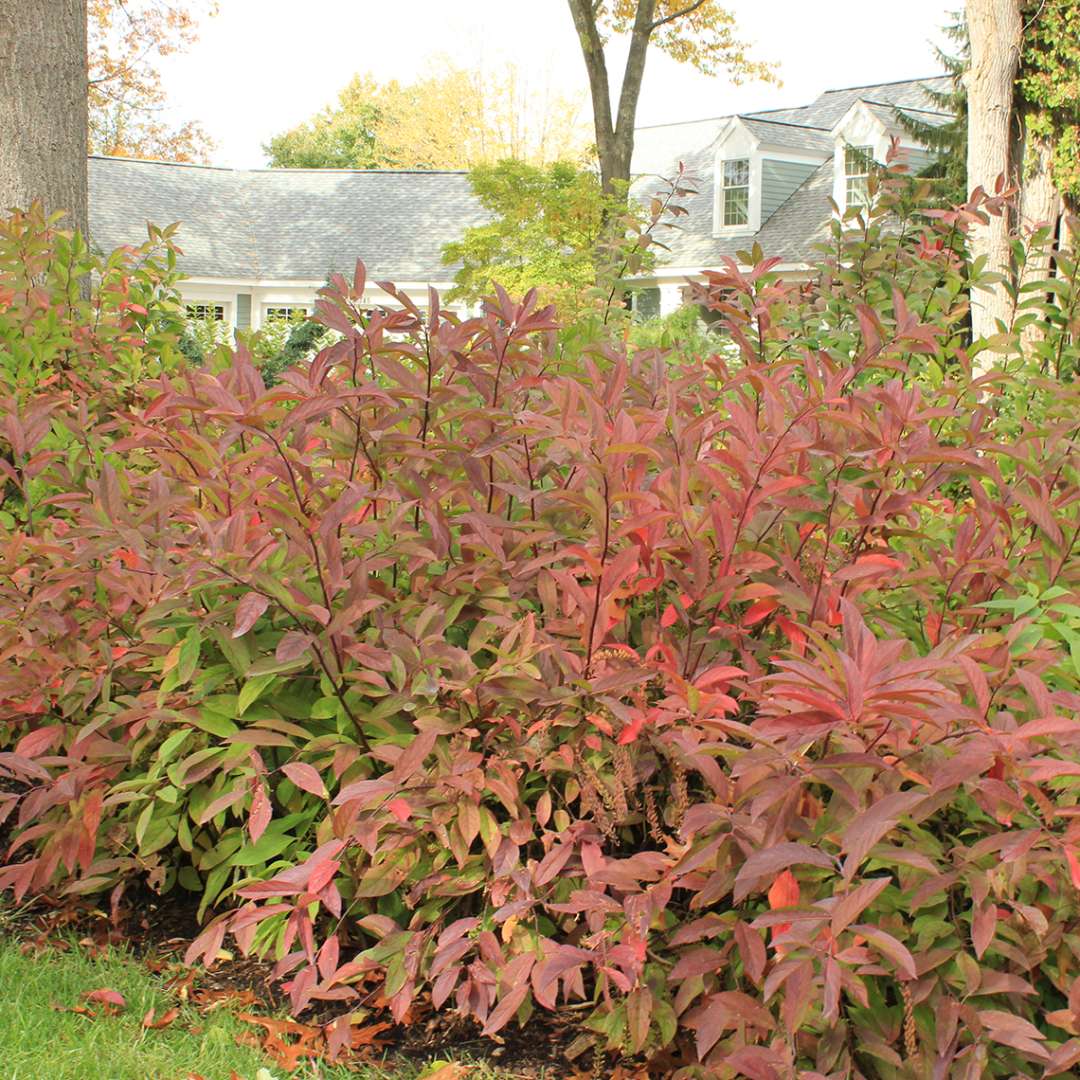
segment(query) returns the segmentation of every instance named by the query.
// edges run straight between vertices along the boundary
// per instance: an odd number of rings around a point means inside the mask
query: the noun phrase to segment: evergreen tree
[[[936,110],[949,114],[951,118],[944,124],[934,124],[898,109],[896,113],[898,122],[906,132],[933,153],[934,159],[916,175],[920,178],[932,180],[935,201],[948,205],[964,202],[967,196],[967,95],[963,77],[968,65],[969,50],[967,29],[962,12],[953,12],[950,17],[955,21],[942,29],[956,47],[954,54],[935,47],[936,57],[952,81],[948,89],[927,88],[927,92]]]

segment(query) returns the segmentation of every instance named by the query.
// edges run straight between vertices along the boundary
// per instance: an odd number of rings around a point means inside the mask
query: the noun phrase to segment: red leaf
[[[1080,889],[1080,861],[1077,856],[1075,849],[1068,845],[1065,849],[1066,858],[1069,868],[1070,878],[1075,888]]]
[[[308,634],[298,631],[288,631],[279,641],[275,651],[275,659],[282,663],[288,663],[304,655],[311,648],[311,642]]]
[[[784,870],[775,879],[767,894],[770,908],[774,910],[781,908],[798,906],[801,896],[798,881],[790,870]]]
[[[256,843],[263,834],[272,817],[272,806],[265,789],[261,783],[255,787],[252,797],[252,802],[248,820],[248,827],[252,842]]]
[[[122,1009],[126,1007],[126,1000],[121,994],[114,990],[104,988],[87,992],[83,996],[86,1001],[93,1003],[100,1003],[118,1009]]]
[[[340,861],[335,859],[318,862],[313,869],[308,884],[308,891],[315,894],[319,893],[324,887],[332,881],[340,867]]]
[[[32,759],[51,749],[63,735],[64,729],[63,725],[55,724],[32,731],[20,739],[16,745],[14,752],[24,757]]]
[[[778,601],[771,599],[756,601],[747,610],[743,617],[741,625],[747,627],[755,624],[765,618],[779,607]]]
[[[269,605],[269,599],[260,593],[248,592],[237,604],[234,626],[232,633],[233,638],[241,637],[251,629]]]
[[[777,616],[775,620],[776,625],[788,638],[794,650],[801,656],[805,653],[807,641],[805,632],[793,621],[783,616]]]
[[[155,1010],[152,1006],[142,1019],[141,1026],[145,1029],[149,1029],[158,1030],[167,1027],[174,1022],[179,1015],[179,1009],[175,1007],[171,1008],[164,1013],[160,1018],[155,1020]]]
[[[398,821],[403,823],[408,820],[412,812],[410,805],[404,798],[397,797],[389,801],[385,806],[389,811]]]
[[[282,766],[282,771],[294,785],[307,792],[322,798],[328,797],[327,790],[320,774],[312,765],[301,762],[292,762]]]
[[[672,626],[678,619],[678,612],[674,604],[668,604],[661,615],[660,622],[661,627],[668,628]]]
[[[705,689],[717,683],[726,683],[735,678],[745,678],[747,673],[738,668],[726,665],[715,665],[704,672],[695,679],[694,684],[698,689]]]
[[[625,725],[619,734],[617,741],[619,745],[627,745],[633,743],[639,736],[646,719],[646,715],[644,710],[636,710],[629,724]]]

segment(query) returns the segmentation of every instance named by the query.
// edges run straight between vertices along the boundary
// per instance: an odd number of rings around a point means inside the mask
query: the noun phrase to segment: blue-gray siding
[[[916,176],[932,162],[936,156],[928,150],[904,149],[903,163],[908,167],[909,175]]]
[[[251,294],[239,293],[236,298],[236,325],[238,329],[249,329],[251,325],[251,316],[252,298]]]
[[[762,225],[769,219],[779,206],[795,192],[819,166],[811,163],[791,162],[765,158],[762,162]]]

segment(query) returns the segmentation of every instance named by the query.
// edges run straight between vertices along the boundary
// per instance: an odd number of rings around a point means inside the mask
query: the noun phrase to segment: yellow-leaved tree
[[[714,0],[567,0],[578,35],[587,71],[593,110],[595,134],[603,189],[612,193],[629,180],[634,141],[634,127],[648,50],[654,46],[681,63],[688,63],[707,75],[724,71],[736,83],[747,77],[776,81],[772,66],[749,58],[746,44],[737,38],[733,14]],[[605,46],[610,34],[629,35],[629,45],[617,105],[613,110]]]
[[[531,78],[513,64],[494,71],[465,69],[446,62],[435,73],[407,83],[379,83],[368,76],[356,75],[340,94],[338,102],[298,126],[273,138],[264,148],[272,166],[299,168],[372,168],[465,169],[510,158],[540,165],[579,156],[585,145],[585,133],[578,119],[584,100],[558,92],[546,80]]]
[[[86,0],[87,32],[89,150],[100,154],[181,161],[204,161],[212,145],[204,130],[193,120],[175,126],[164,119],[166,99],[157,62],[162,58],[185,49],[196,39],[198,19],[216,11],[214,0]]]

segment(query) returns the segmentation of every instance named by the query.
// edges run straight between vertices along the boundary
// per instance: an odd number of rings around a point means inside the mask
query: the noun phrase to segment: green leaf
[[[159,748],[157,756],[159,761],[163,764],[168,762],[179,750],[191,735],[190,729],[182,729],[175,732],[166,739]]]
[[[242,688],[238,697],[237,706],[237,715],[242,716],[251,704],[255,702],[277,677],[275,673],[266,673],[268,674],[257,675],[247,681]]]
[[[246,845],[238,850],[228,861],[231,866],[249,867],[265,863],[283,852],[296,841],[295,837],[287,833],[273,832],[268,829],[256,843]]]
[[[201,635],[198,626],[192,626],[185,637],[180,649],[176,670],[177,685],[184,685],[190,681],[198,664],[201,650]]]
[[[232,719],[211,707],[209,701],[204,703],[198,714],[193,719],[194,724],[200,729],[218,737],[224,738],[237,732],[240,728]],[[238,708],[234,697],[234,709]]]

